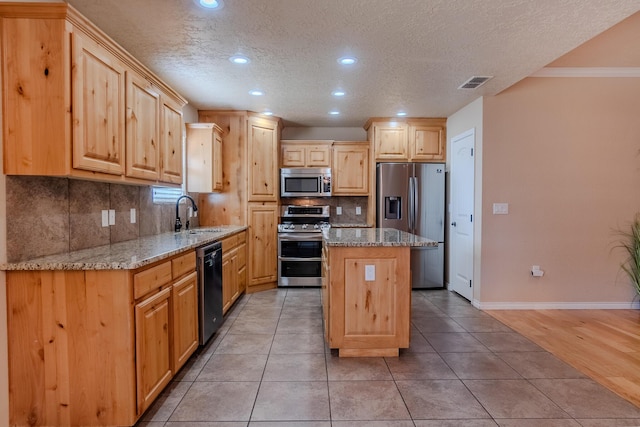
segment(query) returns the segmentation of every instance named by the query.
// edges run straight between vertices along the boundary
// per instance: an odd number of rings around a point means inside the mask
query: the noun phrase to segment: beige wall
[[[482,265],[480,299],[483,307],[552,306],[580,306],[618,307],[630,304],[634,295],[626,278],[618,269],[624,254],[612,250],[616,240],[615,230],[629,222],[640,209],[638,190],[640,182],[640,78],[527,78],[499,95],[484,99],[483,169],[482,176]],[[492,215],[492,205],[495,201],[509,203],[509,215]],[[535,263],[546,272],[543,278],[531,278],[530,268]]]

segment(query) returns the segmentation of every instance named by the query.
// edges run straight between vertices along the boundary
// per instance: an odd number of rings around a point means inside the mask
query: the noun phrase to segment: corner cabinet
[[[334,142],[332,150],[333,163],[332,176],[332,195],[337,196],[366,196],[369,192],[369,144],[366,142]]]
[[[186,160],[187,166],[186,171],[187,191],[192,192],[205,193],[222,191],[224,186],[223,179],[222,148],[222,129],[214,123],[191,123],[186,125],[187,139]]]
[[[446,160],[446,118],[419,118],[403,119],[375,118],[369,120],[365,126],[374,151],[373,155],[376,161],[442,162]]]
[[[2,39],[4,173],[10,175],[64,176],[134,184],[164,183],[176,185],[182,183],[182,108],[186,101],[162,82],[145,67],[67,3],[0,3],[0,12]]]
[[[195,252],[191,250],[137,270],[35,271],[7,271],[8,338],[10,343],[9,362],[9,415],[11,425],[116,425],[133,426],[198,346],[198,300]]]

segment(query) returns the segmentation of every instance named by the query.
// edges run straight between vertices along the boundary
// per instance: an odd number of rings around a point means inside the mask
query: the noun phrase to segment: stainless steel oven
[[[321,267],[322,243],[321,224],[328,222],[329,216],[329,206],[283,206],[282,211],[281,222],[278,226],[278,285],[283,287],[292,286],[321,287]]]

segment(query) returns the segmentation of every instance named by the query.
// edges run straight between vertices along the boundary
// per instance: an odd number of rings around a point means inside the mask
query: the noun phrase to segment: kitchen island
[[[411,278],[410,267],[410,248],[416,246],[437,248],[438,242],[395,229],[385,228],[331,228],[323,232],[323,265],[322,294],[325,337],[330,348],[337,349],[340,357],[399,356],[399,348],[408,348],[410,339]]]

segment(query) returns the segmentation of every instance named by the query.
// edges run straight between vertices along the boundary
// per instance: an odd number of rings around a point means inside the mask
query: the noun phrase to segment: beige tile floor
[[[591,380],[530,341],[469,304],[466,300],[445,290],[413,291],[411,347],[395,358],[339,358],[325,347],[323,339],[320,289],[278,289],[245,296],[235,304],[218,333],[191,358],[137,425],[155,427],[239,427],[243,426],[324,427],[368,426],[373,427],[498,426],[553,427],[640,426],[640,409]]]

